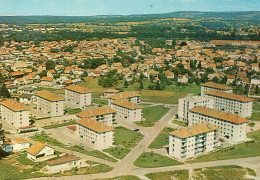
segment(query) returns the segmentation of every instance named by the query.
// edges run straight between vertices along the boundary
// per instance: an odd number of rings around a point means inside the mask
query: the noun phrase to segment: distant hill
[[[137,15],[119,16],[121,15],[115,16],[108,15],[100,16],[0,16],[0,23],[11,24],[18,24],[22,25],[27,24],[36,24],[59,23],[81,23],[92,22],[92,23],[96,22],[115,23],[120,22],[139,21],[143,21],[155,19],[172,18],[177,18],[200,19],[215,19],[233,21],[248,21],[258,23],[260,23],[260,11],[249,11],[227,12],[208,12],[186,11],[179,11],[175,12],[160,14],[151,14]]]

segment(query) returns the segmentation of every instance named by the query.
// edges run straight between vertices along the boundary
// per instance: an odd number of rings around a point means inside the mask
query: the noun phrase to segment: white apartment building
[[[29,126],[29,108],[26,106],[18,102],[11,99],[6,99],[0,103],[1,105],[1,118],[3,122],[5,122],[10,125],[17,129],[21,127]]]
[[[117,114],[116,111],[111,108],[107,106],[102,106],[104,107],[101,107],[90,109],[77,113],[76,115],[78,119],[89,118],[93,119],[102,123],[105,125],[110,126],[115,125],[117,123],[116,114]]]
[[[64,105],[63,107],[64,100],[63,98],[56,95],[46,90],[43,90],[36,93],[37,101],[37,109],[44,113],[46,113],[50,115],[52,117],[58,116],[62,116],[64,113]]]
[[[204,96],[206,92],[212,91],[213,90],[217,90],[229,93],[232,93],[233,92],[233,88],[230,87],[223,84],[221,84],[210,82],[206,82],[208,83],[201,84],[201,96]]]
[[[189,96],[187,97],[186,97],[179,99],[178,106],[178,118],[180,121],[184,121],[184,122],[188,123],[188,110],[198,106],[201,106],[213,109],[213,104],[214,100],[206,97],[200,96]]]
[[[66,102],[71,103],[71,104],[81,108],[87,106],[91,105],[91,100],[92,92],[86,88],[75,85],[70,85],[66,87],[65,88],[65,98]]]
[[[213,90],[215,91],[210,91],[206,93],[205,92],[205,97],[207,97],[213,100],[214,101],[214,105],[213,109],[227,112],[228,113],[229,113],[241,116],[245,118],[247,117],[251,117],[252,113],[253,99],[251,99],[247,97],[242,95],[238,95],[221,91],[217,91]]]
[[[208,123],[203,123],[198,125],[190,126],[173,131],[169,133],[169,155],[179,159],[188,158],[190,158],[196,155],[211,151],[215,149],[218,145],[217,134],[218,128],[215,126]]]
[[[127,91],[126,92],[122,92],[108,97],[109,102],[109,106],[110,106],[112,101],[120,99],[126,100],[133,103],[140,104],[141,100],[139,99],[141,99],[141,95],[133,91],[134,92]]]
[[[81,138],[88,143],[91,144],[98,149],[104,149],[108,148],[112,146],[114,141],[114,132],[112,127],[104,125],[100,122],[97,121],[93,119],[87,118],[83,118],[85,119],[78,120],[76,124],[76,135]]]
[[[218,136],[227,140],[228,141],[237,143],[238,142],[245,141],[246,139],[246,129],[248,120],[240,116],[228,113],[221,111],[211,109],[202,107],[196,107],[194,108],[189,110],[189,125],[195,125],[207,122],[219,128],[218,135]]]
[[[112,101],[111,104],[111,108],[117,111],[118,118],[124,119],[127,120],[134,122],[135,121],[141,121],[142,119],[142,106],[139,105],[132,102],[126,101],[128,100],[119,99],[118,100]]]

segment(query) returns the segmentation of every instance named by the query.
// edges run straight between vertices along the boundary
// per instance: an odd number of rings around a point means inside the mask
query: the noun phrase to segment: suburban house
[[[54,149],[50,147],[44,143],[37,141],[36,140],[34,144],[33,144],[26,150],[27,154],[27,158],[28,158],[35,161],[36,160],[41,157],[46,157],[54,155]]]
[[[65,98],[66,102],[67,102],[75,106],[76,107],[80,107],[80,108],[91,105],[91,101],[92,91],[91,91],[86,88],[75,85],[70,85],[66,87],[65,88]]]
[[[119,93],[119,90],[113,89],[108,89],[104,91],[103,97],[106,98]]]
[[[217,90],[229,93],[232,93],[233,92],[233,88],[230,87],[225,85],[211,82],[206,82],[208,83],[201,84],[201,96],[204,96],[206,92],[212,91],[213,90]]]
[[[114,128],[110,127],[111,126],[104,125],[100,122],[97,121],[93,119],[87,118],[83,118],[85,119],[78,120],[76,123],[76,135],[84,140],[84,141],[89,143],[90,144],[91,144],[98,149],[105,149],[110,147],[113,145],[114,139],[113,134],[114,136]]]
[[[26,106],[18,102],[11,99],[6,99],[0,103],[1,105],[1,117],[3,122],[5,122],[10,125],[17,129],[20,127],[28,126],[29,124],[29,108]]]
[[[62,116],[64,113],[64,105],[63,107],[64,100],[63,98],[56,95],[46,90],[43,90],[36,93],[37,103],[37,109],[44,113],[46,113],[51,116]]]
[[[217,133],[219,128],[215,126],[208,123],[203,123],[201,124],[196,125],[192,126],[189,126],[185,128],[182,127],[177,130],[173,131],[169,133],[169,155],[179,159],[188,158],[190,158],[196,155],[202,154],[202,153],[211,151],[217,148],[218,146]]]
[[[41,85],[44,86],[53,86],[55,84],[55,80],[54,77],[48,77],[44,76],[40,79],[41,81]]]
[[[17,152],[25,150],[29,148],[30,146],[30,144],[28,140],[21,138],[14,138],[9,142],[5,143],[2,147],[4,151],[9,152]]]

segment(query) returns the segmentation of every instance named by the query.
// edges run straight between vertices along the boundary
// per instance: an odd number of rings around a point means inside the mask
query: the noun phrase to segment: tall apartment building
[[[26,106],[18,102],[11,99],[7,99],[1,102],[1,117],[3,122],[5,122],[10,125],[17,129],[21,127],[29,126],[29,108]]]
[[[213,104],[214,100],[206,97],[200,96],[189,96],[187,97],[186,97],[179,99],[178,106],[178,118],[180,121],[184,121],[184,122],[188,123],[188,110],[198,106],[201,106],[213,109]]]
[[[112,101],[110,107],[115,110],[117,111],[118,118],[119,118],[132,121],[141,121],[142,119],[142,106],[139,105],[132,102],[126,101],[128,100],[119,99],[118,100]]]
[[[245,118],[247,117],[251,117],[252,113],[253,99],[251,99],[247,97],[242,95],[238,95],[221,91],[217,91],[213,90],[215,91],[210,91],[206,93],[205,92],[205,97],[207,97],[213,100],[214,101],[214,105],[213,109],[219,110],[234,114],[241,116]]]
[[[139,99],[141,99],[141,95],[133,91],[134,92],[127,91],[126,92],[122,92],[111,96],[110,95],[108,99],[109,101],[109,106],[110,106],[112,101],[116,100],[121,99],[137,104],[140,104],[141,100]]]
[[[75,85],[70,85],[66,87],[65,88],[65,98],[66,102],[70,103],[76,107],[82,108],[83,107],[91,105],[91,100],[92,92],[86,88]]]
[[[240,116],[224,112],[203,107],[196,107],[194,108],[189,110],[189,125],[195,125],[207,122],[219,128],[218,134],[220,138],[221,137],[224,138],[231,142],[240,142],[245,140],[246,138],[246,129],[248,120]]]
[[[181,128],[177,130],[173,131],[169,133],[169,155],[179,159],[185,158],[189,158],[202,153],[211,151],[215,149],[218,145],[217,140],[217,134],[218,128],[215,126],[208,123],[204,123],[196,125],[193,126],[189,126],[185,128]]]
[[[62,116],[64,113],[64,105],[63,107],[64,100],[63,98],[56,95],[46,90],[43,90],[36,93],[37,101],[37,109],[44,113],[46,113],[51,116],[53,117],[56,116]]]
[[[92,145],[98,149],[104,149],[108,148],[112,146],[114,141],[114,137],[113,136],[114,132],[112,127],[104,125],[100,122],[97,121],[93,119],[87,118],[83,118],[85,119],[78,120],[76,124],[76,135],[81,138],[85,141]]]
[[[111,108],[107,106],[102,106],[104,107],[101,107],[90,109],[77,113],[76,115],[78,119],[89,118],[93,119],[102,123],[105,125],[111,126],[116,124],[117,123],[116,118],[116,111]]]
[[[232,93],[233,92],[233,88],[230,87],[223,84],[221,84],[210,82],[208,82],[201,85],[201,96],[204,96],[205,94],[206,93],[213,90],[217,90],[229,93]]]

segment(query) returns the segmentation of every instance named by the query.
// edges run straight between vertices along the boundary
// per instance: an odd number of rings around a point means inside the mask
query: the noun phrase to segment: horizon
[[[0,11],[0,16],[110,16],[108,15],[115,16],[139,15],[148,14],[163,14],[173,12],[185,11],[208,12],[229,12],[252,11],[260,11],[260,1],[256,0],[247,1],[241,0],[218,0],[218,2],[213,1],[201,0],[162,0],[159,2],[156,0],[145,0],[141,1],[135,0],[130,1],[110,0],[107,1],[103,0],[89,1],[91,0],[21,0],[0,0],[1,4]]]

